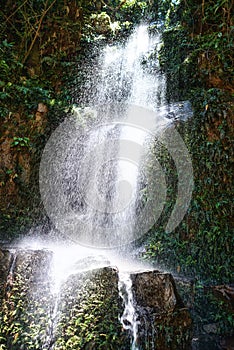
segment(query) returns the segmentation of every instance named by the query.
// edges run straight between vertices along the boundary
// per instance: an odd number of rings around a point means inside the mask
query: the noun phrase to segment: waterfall
[[[16,254],[15,250],[12,250],[11,252],[13,256],[12,259],[9,271],[8,270],[7,280],[6,284],[8,289],[11,289],[13,282],[13,278],[14,272],[16,261]]]
[[[105,340],[105,349],[112,341],[114,348],[128,349],[131,337],[131,350],[138,350],[142,345],[142,332],[149,338],[145,342],[149,348],[154,349],[155,335],[160,328],[144,333],[147,329],[138,306],[133,275],[138,273],[135,262],[130,264],[129,246],[151,228],[157,221],[163,209],[166,197],[166,185],[163,172],[156,159],[152,178],[148,178],[148,155],[156,139],[160,141],[161,135],[165,136],[165,145],[171,153],[176,167],[181,168],[178,177],[178,211],[169,225],[170,229],[178,223],[185,213],[190,196],[192,180],[186,187],[186,181],[191,172],[184,146],[175,132],[163,134],[172,124],[170,119],[171,106],[166,106],[165,93],[165,77],[160,72],[157,56],[160,45],[160,34],[150,32],[146,25],[139,25],[125,42],[114,44],[108,44],[100,50],[95,67],[90,68],[83,86],[83,94],[77,94],[74,90],[74,107],[72,112],[51,136],[45,147],[40,166],[40,188],[43,204],[53,227],[49,235],[53,242],[39,242],[38,247],[33,233],[33,242],[22,241],[22,251],[18,252],[19,259],[13,254],[7,285],[10,290],[15,282],[15,290],[20,296],[14,306],[22,309],[22,319],[28,316],[30,324],[29,331],[31,338],[14,330],[9,341],[16,342],[17,349],[26,348],[28,343],[37,342],[35,348],[49,350],[66,348],[67,343],[80,349],[98,349],[100,339]],[[10,301],[6,303],[10,313],[15,298],[9,292]],[[18,278],[14,281],[13,272],[18,263]],[[98,327],[98,323],[109,327],[105,332]],[[144,195],[146,189],[150,194],[145,201]],[[171,300],[176,304],[176,298],[172,292]],[[179,158],[176,153],[176,148],[180,149]],[[162,290],[165,286],[163,275],[162,280]],[[21,317],[17,310],[14,315]],[[179,104],[175,112],[180,111]],[[174,106],[171,114],[174,118]],[[57,239],[58,231],[61,239]],[[123,313],[119,315],[123,305]]]
[[[85,109],[74,108],[74,114],[72,119],[67,119],[54,133],[45,147],[40,169],[40,185],[42,197],[46,210],[58,230],[64,233],[78,243],[88,246],[102,248],[111,248],[125,245],[137,239],[150,228],[160,215],[166,194],[164,180],[161,173],[157,179],[159,185],[152,186],[158,199],[155,210],[150,209],[152,202],[141,211],[143,202],[141,192],[147,182],[147,176],[142,165],[147,153],[146,140],[153,137],[152,132],[159,132],[169,124],[169,120],[165,116],[165,112],[160,111],[157,116],[153,111],[159,110],[165,102],[165,78],[159,71],[156,55],[160,42],[160,34],[150,34],[146,25],[140,25],[129,38],[126,43],[113,45],[107,44],[102,51],[97,62],[99,70],[96,76],[91,72],[86,78],[86,83],[84,87],[84,95],[73,99],[79,104],[86,103]],[[155,56],[153,61],[150,56]]]
[[[148,154],[156,139],[162,142],[172,155],[176,168],[180,170],[178,178],[178,204],[169,226],[171,230],[179,223],[185,213],[190,199],[192,182],[186,184],[192,172],[184,144],[174,130],[170,132],[172,124],[170,117],[174,115],[175,108],[166,105],[165,94],[165,78],[160,71],[157,57],[161,39],[159,33],[151,33],[146,25],[139,25],[125,43],[109,44],[102,48],[97,58],[96,66],[88,72],[83,88],[83,93],[78,95],[74,92],[74,103],[80,107],[74,107],[72,114],[54,131],[45,148],[40,165],[40,187],[42,199],[47,213],[57,230],[70,240],[88,250],[88,255],[77,257],[82,250],[74,246],[74,252],[68,249],[68,257],[65,261],[69,262],[63,274],[59,258],[55,263],[56,276],[55,291],[54,324],[58,315],[59,292],[63,278],[72,275],[75,261],[90,256],[92,248],[96,257],[99,252],[107,251],[111,248],[120,251],[130,243],[134,242],[150,229],[160,216],[165,203],[167,191],[164,173],[157,159],[153,160],[154,164],[153,177],[148,178],[147,162],[149,162]],[[119,291],[124,303],[124,311],[120,318],[123,328],[131,333],[132,341],[132,350],[138,350],[137,342],[139,322],[135,307],[130,274],[126,272],[119,272]],[[183,154],[182,158],[175,153],[178,147]],[[95,258],[93,267],[89,262],[89,269],[97,266],[97,258]],[[144,194],[147,190],[150,194],[145,202]],[[176,112],[180,110],[181,105],[176,105]],[[66,252],[63,247],[62,256]]]
[[[107,45],[100,56],[100,61],[98,65],[100,71],[97,80],[93,77],[88,77],[92,82],[91,95],[89,89],[89,97],[87,97],[89,104],[95,106],[109,103],[111,104],[124,101],[136,105],[153,109],[162,105],[165,103],[165,79],[163,75],[159,73],[159,64],[155,55],[160,45],[160,33],[150,35],[148,25],[140,25],[134,31],[125,44]],[[151,57],[154,57],[154,63],[150,63]],[[156,70],[158,73],[154,74]]]
[[[74,108],[72,119],[66,120],[52,136],[44,151],[40,172],[40,183],[42,196],[47,212],[57,228],[74,241],[87,247],[100,248],[120,247],[134,241],[149,229],[161,212],[162,208],[159,202],[164,202],[165,192],[158,190],[158,184],[154,186],[159,204],[152,218],[152,203],[148,201],[148,207],[142,211],[142,198],[141,191],[147,182],[142,160],[146,157],[147,151],[146,141],[152,138],[151,131],[159,132],[168,125],[168,120],[160,109],[165,103],[165,78],[159,71],[159,65],[156,57],[160,42],[160,34],[150,34],[147,25],[139,25],[125,43],[108,44],[101,50],[94,75],[92,69],[87,76],[82,95],[73,98],[78,105],[84,104],[85,108]],[[132,341],[132,350],[138,350],[137,341],[138,323],[134,304],[130,274],[122,271],[119,275],[119,290],[124,302],[124,312],[120,319],[124,329],[131,333]],[[54,264],[59,275],[55,289],[55,299],[53,327],[55,326],[58,311],[59,289],[62,277],[59,260]],[[164,185],[163,179],[159,176],[157,180]],[[71,262],[72,251],[67,261]],[[152,111],[158,111],[157,118]],[[68,270],[71,275],[72,266]]]

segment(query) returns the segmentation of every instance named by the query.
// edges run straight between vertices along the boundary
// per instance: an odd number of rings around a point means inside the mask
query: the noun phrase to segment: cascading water
[[[132,282],[129,273],[125,272],[120,272],[119,275],[119,291],[122,298],[125,306],[123,314],[121,316],[120,320],[125,330],[130,331],[132,338],[131,350],[136,350],[138,349],[137,344],[137,335],[139,323],[137,320],[137,316],[135,308],[133,295],[132,290]]]
[[[74,113],[52,135],[45,148],[40,167],[40,186],[42,198],[46,211],[55,227],[50,233],[52,244],[43,241],[38,244],[32,241],[21,242],[21,256],[17,264],[15,256],[9,275],[11,277],[16,263],[19,276],[19,289],[24,268],[30,266],[29,279],[26,274],[22,280],[28,285],[23,290],[28,289],[29,298],[33,298],[33,307],[28,303],[27,292],[23,294],[30,318],[31,337],[37,341],[37,349],[58,350],[67,348],[88,349],[99,349],[95,340],[108,335],[102,329],[97,333],[96,319],[100,321],[103,317],[102,309],[106,307],[104,317],[108,317],[113,302],[115,309],[124,311],[120,316],[112,313],[109,318],[111,332],[117,326],[118,330],[110,340],[115,344],[113,348],[120,349],[116,337],[124,338],[122,349],[129,349],[129,340],[124,337],[122,329],[131,334],[131,350],[139,349],[138,343],[140,326],[134,298],[131,272],[143,268],[129,262],[125,247],[149,230],[161,213],[166,196],[164,178],[157,168],[149,189],[154,203],[148,197],[145,204],[142,194],[147,186],[147,172],[144,168],[150,141],[170,125],[171,121],[165,117],[170,109],[165,106],[165,80],[159,69],[156,57],[160,41],[160,34],[150,34],[146,25],[140,25],[124,44],[106,45],[101,52],[96,63],[98,68],[95,75],[91,71],[87,75],[83,90],[83,95],[74,93],[74,103],[85,107],[74,109]],[[33,342],[23,334],[19,336],[18,331],[13,334],[13,343],[22,336],[21,342],[18,348],[27,348]],[[65,244],[56,246],[54,238],[58,231],[68,238]],[[85,326],[87,329],[86,311],[88,311],[90,334],[85,334],[85,346],[82,337]],[[97,288],[101,290],[105,298],[96,300]],[[28,245],[30,249],[24,266],[24,249]],[[53,254],[50,277],[46,271]],[[33,311],[38,312],[40,323],[32,315]],[[123,304],[119,308],[119,294],[122,298]],[[91,313],[87,300],[93,305]],[[106,288],[111,289],[108,295]],[[118,270],[110,266],[118,266]],[[34,290],[38,283],[38,291]],[[172,300],[177,299],[172,295]]]
[[[143,106],[144,107],[155,109],[165,103],[165,78],[161,73],[155,74],[156,70],[160,70],[155,59],[153,65],[149,63],[150,55],[155,55],[160,44],[160,34],[149,35],[148,25],[139,25],[125,44],[112,45],[108,45],[104,48],[103,53],[100,57],[100,69],[98,81],[91,78],[92,84],[91,93],[87,99],[89,103],[93,106],[110,103],[111,104],[118,102],[126,102]]]
[[[153,53],[155,55],[160,44],[160,34],[149,35],[147,25],[141,25],[133,33],[125,45],[108,46],[104,49],[103,56],[101,56],[102,64],[99,81],[93,84],[95,93],[90,102],[93,107],[110,103],[111,107],[117,102],[135,105],[155,110],[161,107],[165,104],[165,78],[161,73],[155,74],[155,70],[160,68],[154,60],[154,66],[148,62],[146,67],[143,66]],[[117,238],[118,242],[124,243],[122,236],[124,233],[121,227],[126,221],[130,220],[131,226],[127,231],[128,241],[134,240],[135,221],[137,202],[139,195],[139,189],[138,182],[140,178],[139,174],[142,151],[137,152],[134,158],[135,164],[125,161],[124,156],[127,153],[126,148],[130,145],[120,141],[125,139],[143,145],[147,136],[147,132],[140,128],[136,129],[132,124],[135,119],[127,108],[127,113],[123,109],[124,121],[124,127],[122,124],[118,129],[118,141],[115,146],[115,151],[111,154],[119,159],[119,160],[114,172],[114,178],[115,188],[111,196],[111,206],[114,210],[119,204],[115,197],[120,194],[121,198],[130,196],[133,200],[130,206],[127,198],[128,206],[128,210],[122,216],[115,215],[111,224],[120,234]],[[124,329],[129,331],[132,335],[132,341],[131,350],[138,350],[137,341],[138,323],[134,303],[130,273],[125,271],[119,271],[119,288],[120,294],[123,299],[125,306],[123,314],[120,319]],[[157,121],[159,128],[168,124],[167,120],[162,116]],[[107,187],[107,191],[109,192],[108,182],[105,177],[101,187]],[[131,184],[131,192],[128,188],[124,180]],[[116,185],[122,182],[122,189],[120,186],[116,191]],[[113,163],[108,164],[113,170]],[[154,120],[153,128],[155,128],[156,121]],[[106,236],[104,241],[109,240]],[[114,124],[112,131],[116,126]],[[110,207],[108,212],[111,212]]]
[[[137,239],[144,231],[145,222],[142,218],[147,221],[151,213],[144,213],[137,222],[136,218],[141,204],[141,196],[142,184],[146,180],[141,164],[144,157],[149,130],[160,130],[169,124],[169,120],[164,117],[165,113],[160,110],[158,118],[143,109],[159,110],[165,102],[165,78],[159,71],[156,60],[151,64],[150,56],[157,54],[157,48],[160,44],[160,34],[150,35],[146,25],[140,25],[133,33],[125,44],[107,45],[100,55],[98,65],[100,69],[97,76],[86,76],[88,91],[84,92],[82,103],[90,106],[83,109],[75,109],[73,120],[63,125],[47,145],[41,165],[41,185],[43,201],[47,211],[58,229],[78,243],[95,248],[107,248],[120,247]],[[138,326],[131,289],[131,279],[129,273],[125,272],[119,273],[120,289],[125,305],[125,309],[121,319],[124,328],[132,332],[132,350],[137,349],[137,332]],[[81,102],[77,96],[74,102]],[[55,309],[56,313],[58,307],[56,302]],[[147,224],[150,228],[151,219]],[[159,214],[161,209],[159,204]]]
[[[41,188],[42,196],[45,207],[56,227],[77,242],[88,246],[104,248],[110,248],[123,245],[135,240],[143,233],[142,217],[151,216],[151,213],[143,213],[138,222],[136,221],[137,213],[141,199],[142,184],[146,180],[141,167],[141,161],[146,154],[145,142],[151,130],[160,130],[169,124],[169,120],[164,117],[161,110],[157,118],[148,109],[146,113],[144,108],[159,109],[164,102],[165,80],[162,74],[153,74],[158,67],[150,65],[150,55],[154,54],[160,42],[160,35],[149,35],[147,26],[141,25],[134,32],[125,45],[107,45],[100,56],[98,64],[101,68],[97,77],[87,76],[89,90],[83,100],[89,104],[89,109],[75,111],[75,120],[65,122],[52,136],[44,152],[41,164]],[[76,122],[79,118],[83,119],[84,127]],[[165,198],[164,189],[158,195]],[[162,207],[158,204],[159,215]],[[165,184],[159,179],[159,183]]]

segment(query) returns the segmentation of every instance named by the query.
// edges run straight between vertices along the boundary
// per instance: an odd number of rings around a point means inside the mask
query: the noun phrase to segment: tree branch
[[[5,22],[8,22],[11,17],[15,15],[15,13],[19,11],[21,7],[23,7],[28,1],[29,0],[25,0],[12,14],[7,17]]]
[[[22,62],[24,64],[29,56],[35,43],[38,36],[41,28],[42,22],[44,18],[47,13],[55,3],[57,1],[55,0],[51,3],[47,9],[46,10],[47,3],[48,5],[48,0],[47,0],[45,6],[45,10],[43,12],[38,24],[38,27],[34,37],[27,52],[26,53]]]

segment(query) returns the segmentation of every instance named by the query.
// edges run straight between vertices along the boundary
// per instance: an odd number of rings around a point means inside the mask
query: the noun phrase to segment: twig
[[[16,11],[17,13],[19,9],[25,5],[28,1],[29,0],[25,0],[12,14],[7,17],[5,22],[8,22],[11,17],[15,15]]]
[[[200,28],[200,32],[202,33],[203,23],[202,24],[203,18],[205,21],[205,0],[202,0],[202,16]]]
[[[28,50],[26,53],[22,62],[24,64],[26,61],[31,52],[32,49],[35,43],[38,36],[39,36],[39,32],[41,28],[42,22],[44,18],[48,11],[49,11],[56,1],[57,0],[54,0],[49,6],[48,8],[43,11],[45,12],[43,12],[41,17],[39,21],[38,27],[34,37]],[[48,0],[47,0],[45,5],[45,9],[46,7],[48,2]]]
[[[15,30],[16,32],[19,36],[20,37],[22,38],[23,36],[18,30],[15,26],[13,22],[10,20],[9,19],[10,24]],[[6,20],[4,23],[5,23],[8,21]],[[7,17],[4,15],[3,13],[4,17]]]

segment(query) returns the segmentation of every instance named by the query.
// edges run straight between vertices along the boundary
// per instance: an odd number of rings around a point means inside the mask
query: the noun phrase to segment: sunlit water
[[[124,329],[130,331],[132,336],[132,341],[131,350],[136,350],[138,349],[137,342],[137,338],[139,322],[137,319],[137,313],[136,315],[134,300],[132,288],[132,283],[131,278],[129,272],[124,271],[120,271],[119,274],[119,291],[121,297],[122,297],[125,306],[124,311],[120,318],[120,320],[122,324]]]
[[[42,349],[46,350],[51,348],[50,344],[56,332],[56,327],[59,322],[60,312],[60,293],[62,285],[66,282],[69,276],[94,269],[110,266],[118,269],[119,283],[118,282],[119,294],[123,300],[124,306],[123,314],[118,317],[125,330],[130,332],[132,340],[131,350],[138,350],[137,341],[138,327],[140,326],[137,317],[132,289],[132,282],[130,277],[130,273],[152,270],[152,266],[143,261],[138,261],[133,257],[122,255],[117,251],[112,250],[88,248],[83,246],[73,244],[69,245],[60,243],[56,244],[38,240],[27,238],[17,245],[17,248],[27,249],[37,251],[43,249],[53,252],[53,258],[52,258],[50,291],[53,295],[54,303],[53,310],[51,314],[51,320],[45,333],[45,340]],[[14,268],[14,262],[11,267]]]
[[[69,275],[99,267],[108,266],[117,266],[119,273],[119,289],[125,305],[124,313],[120,317],[123,327],[132,333],[132,350],[137,350],[137,339],[138,323],[135,311],[131,284],[130,271],[149,269],[149,267],[128,258],[121,253],[121,247],[137,238],[135,234],[135,219],[140,188],[139,184],[140,176],[139,172],[141,159],[144,154],[139,151],[134,153],[133,162],[125,156],[131,142],[144,147],[148,135],[144,128],[144,121],[141,127],[135,128],[135,115],[126,109],[126,105],[132,104],[141,107],[159,111],[157,120],[153,120],[152,127],[164,128],[170,122],[165,117],[163,106],[165,102],[165,79],[163,75],[154,71],[158,69],[157,64],[153,66],[148,59],[160,45],[160,35],[150,35],[145,25],[141,25],[133,33],[127,42],[123,45],[107,45],[100,56],[98,65],[100,69],[97,77],[90,75],[87,79],[86,103],[90,106],[91,111],[100,109],[105,104],[105,114],[102,110],[101,123],[106,125],[94,127],[86,136],[81,148],[72,146],[63,164],[54,167],[62,180],[56,184],[57,188],[63,187],[66,192],[66,202],[62,204],[72,207],[71,212],[64,210],[64,215],[60,215],[59,229],[63,227],[65,235],[68,230],[68,225],[74,224],[73,236],[75,244],[50,243],[31,241],[21,242],[22,246],[27,246],[37,249],[45,248],[53,251],[52,271],[53,281],[51,288],[56,300],[52,322],[56,323],[60,286],[65,282]],[[123,125],[115,120],[113,107],[114,103],[124,103],[123,112]],[[59,206],[61,201],[58,194],[54,207]],[[101,146],[92,153],[98,143]],[[112,139],[117,141],[111,144]],[[70,140],[61,140],[65,143]],[[114,247],[116,250],[107,250]]]
[[[150,35],[146,25],[141,25],[133,33],[125,44],[107,45],[103,50],[96,63],[99,68],[97,76],[93,74],[91,70],[86,78],[89,89],[84,93],[83,102],[89,105],[89,112],[74,108],[74,120],[63,123],[52,136],[47,145],[43,155],[40,170],[40,186],[44,205],[57,229],[78,243],[91,247],[106,248],[113,248],[120,247],[134,241],[149,230],[152,225],[144,227],[142,217],[148,218],[153,215],[137,214],[143,205],[142,192],[147,183],[147,175],[143,165],[148,149],[147,142],[164,129],[170,124],[170,120],[166,118],[162,107],[165,102],[165,77],[160,73],[155,74],[157,59],[152,60],[150,55],[155,55],[161,39],[158,34]],[[77,104],[83,97],[77,96]]]

